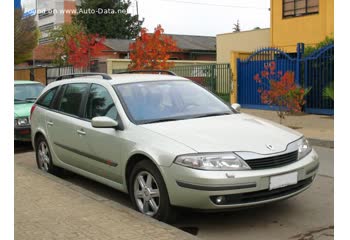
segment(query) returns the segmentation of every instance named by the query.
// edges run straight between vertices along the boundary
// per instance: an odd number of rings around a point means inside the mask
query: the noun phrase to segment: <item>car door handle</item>
[[[86,132],[82,130],[77,130],[77,133],[80,135],[86,135]]]
[[[53,126],[55,124],[51,121],[48,121],[47,124],[49,126]]]

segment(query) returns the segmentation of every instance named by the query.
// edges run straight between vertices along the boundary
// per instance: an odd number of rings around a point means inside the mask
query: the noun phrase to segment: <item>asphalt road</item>
[[[307,240],[320,240],[333,239],[334,217],[334,153],[333,149],[320,147],[315,147],[320,157],[321,163],[319,173],[312,186],[306,191],[297,196],[284,201],[263,206],[258,208],[248,209],[226,213],[204,213],[182,212],[174,226],[189,232],[203,239],[213,239],[217,240],[226,239],[235,239],[244,240],[259,239],[278,240],[282,239]],[[104,197],[118,202],[126,206],[131,206],[128,196],[113,189],[80,176],[73,174],[69,174],[64,177],[64,180],[74,184],[78,188],[89,191]],[[26,143],[15,143],[15,161],[30,168],[36,168],[33,151],[30,144]]]

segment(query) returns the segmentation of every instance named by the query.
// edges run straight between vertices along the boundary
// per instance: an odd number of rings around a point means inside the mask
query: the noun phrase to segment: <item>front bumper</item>
[[[17,141],[31,141],[31,127],[29,126],[25,126],[21,127],[15,127],[14,130],[14,140]]]
[[[163,167],[161,168],[167,187],[171,204],[175,206],[197,209],[208,210],[217,210],[231,208],[237,208],[263,204],[291,197],[307,189],[311,184],[317,172],[319,164],[318,156],[314,150],[302,159],[298,161],[282,167],[259,170],[231,171],[206,171],[193,169],[174,164],[169,167]],[[291,172],[298,172],[298,183],[296,184],[269,191],[270,177]],[[224,196],[224,201],[219,204],[215,203],[215,198],[219,196]]]

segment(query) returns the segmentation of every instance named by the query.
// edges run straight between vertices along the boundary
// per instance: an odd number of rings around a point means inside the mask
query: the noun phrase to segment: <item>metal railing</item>
[[[229,63],[225,64],[215,64],[195,65],[177,66],[169,69],[177,75],[187,78],[201,85],[215,94],[222,98],[225,102],[230,102],[230,95],[232,87],[232,72]]]

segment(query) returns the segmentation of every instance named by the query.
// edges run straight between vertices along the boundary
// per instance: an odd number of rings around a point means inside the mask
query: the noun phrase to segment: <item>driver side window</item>
[[[84,117],[91,120],[92,118],[100,116],[106,116],[111,118],[115,120],[117,119],[117,110],[114,103],[112,98],[109,93],[105,88],[101,86],[93,83],[90,89],[89,95],[86,107],[85,115]]]

